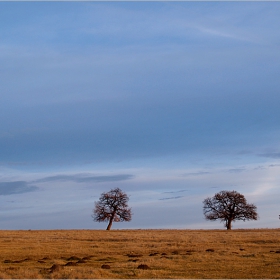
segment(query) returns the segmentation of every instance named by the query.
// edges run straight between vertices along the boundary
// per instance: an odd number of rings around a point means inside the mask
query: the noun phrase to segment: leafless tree
[[[204,205],[203,210],[206,219],[211,221],[216,220],[220,220],[225,223],[225,226],[229,231],[231,228],[232,221],[239,220],[244,220],[242,221],[251,220],[258,220],[257,207],[253,204],[248,204],[244,196],[236,191],[222,191],[217,193],[211,198],[206,198],[203,202]]]
[[[99,201],[95,202],[95,207],[93,210],[92,218],[93,216],[94,221],[100,222],[109,221],[107,228],[109,231],[113,222],[130,221],[132,215],[131,208],[128,208],[128,202],[129,198],[126,193],[124,193],[120,188],[116,188],[109,191],[110,192],[105,192],[100,195]]]

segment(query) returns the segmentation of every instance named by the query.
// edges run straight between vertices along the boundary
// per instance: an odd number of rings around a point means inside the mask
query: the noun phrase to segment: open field
[[[112,278],[230,278],[280,278],[280,229],[261,229],[257,230],[234,230],[230,231],[222,230],[114,230],[110,231],[92,230],[23,231],[0,231],[0,278]],[[142,264],[146,266],[141,269],[137,267]],[[107,269],[101,267],[107,264]]]

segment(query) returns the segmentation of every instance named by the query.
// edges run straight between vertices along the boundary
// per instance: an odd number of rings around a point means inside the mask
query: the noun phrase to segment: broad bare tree
[[[203,207],[203,211],[206,219],[211,221],[220,220],[225,223],[225,227],[230,230],[232,226],[232,222],[236,220],[244,220],[242,221],[251,220],[258,220],[257,207],[253,204],[248,204],[244,196],[236,191],[222,191],[217,193],[211,198],[206,198],[203,202],[204,206]]]
[[[113,222],[130,221],[132,215],[131,208],[128,207],[128,202],[129,198],[126,193],[124,193],[120,188],[116,188],[109,191],[110,192],[105,192],[100,195],[99,201],[95,202],[95,206],[92,216],[94,219],[94,221],[101,222],[109,221],[108,222],[107,230],[110,230]]]

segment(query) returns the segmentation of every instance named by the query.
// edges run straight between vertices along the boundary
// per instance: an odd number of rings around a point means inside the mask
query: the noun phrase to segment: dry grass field
[[[110,231],[92,230],[21,231],[0,231],[0,278],[49,278],[58,279],[114,278],[209,278],[252,278],[265,279],[280,278],[280,228],[259,230],[234,230],[230,231],[222,230],[114,230]]]

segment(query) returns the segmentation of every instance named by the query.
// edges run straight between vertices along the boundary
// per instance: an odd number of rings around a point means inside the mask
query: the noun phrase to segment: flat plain
[[[36,279],[40,278],[63,279],[89,279],[104,278],[109,279],[158,278],[165,279],[169,278],[202,279],[273,279],[280,278],[280,229],[256,229],[254,230],[116,230],[107,231],[103,230],[46,230],[12,231],[4,230],[0,231],[0,278],[14,278]]]

